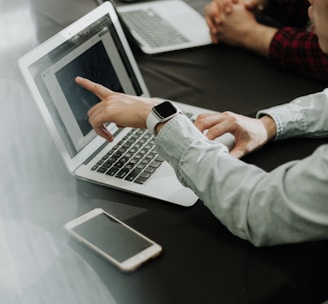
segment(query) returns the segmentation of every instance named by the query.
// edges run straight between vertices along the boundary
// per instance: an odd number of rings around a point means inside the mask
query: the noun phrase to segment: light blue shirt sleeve
[[[257,117],[260,117],[264,115],[270,115],[275,122],[277,129],[276,141],[277,140],[294,137],[328,137],[328,88],[319,93],[309,95],[298,98],[289,103],[264,110],[262,110],[257,113]]]
[[[328,239],[328,145],[321,146],[310,156],[302,160],[287,163],[270,172],[268,172],[230,156],[226,147],[215,141],[210,141],[183,115],[178,115],[167,123],[158,134],[156,141],[156,146],[159,154],[171,164],[182,184],[191,188],[218,219],[234,234],[259,246],[324,239]],[[277,114],[281,122],[281,131],[278,138],[287,137],[286,134],[301,135],[303,131],[308,134],[327,134],[327,91],[318,95],[318,104],[316,95],[302,98],[295,102],[300,108],[293,124],[287,122],[290,117],[294,117],[294,113],[285,113],[285,110],[293,112],[294,108],[283,104],[281,114]],[[307,128],[303,126],[303,119],[311,130],[307,133]],[[276,106],[275,113],[279,113],[281,108]],[[310,103],[313,109],[307,108]],[[320,119],[324,114],[326,119]],[[306,109],[303,111],[303,103]]]

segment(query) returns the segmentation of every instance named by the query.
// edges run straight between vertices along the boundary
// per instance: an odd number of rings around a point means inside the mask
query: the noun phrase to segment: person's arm
[[[231,45],[245,48],[267,57],[276,65],[301,74],[324,82],[328,82],[328,55],[323,52],[320,48],[316,34],[306,31],[305,26],[309,19],[299,12],[307,13],[308,4],[301,1],[280,9],[284,12],[284,17],[281,17],[283,25],[295,24],[295,27],[283,27],[279,29],[275,27],[262,24],[257,21],[253,12],[245,8],[243,4],[231,4],[231,10],[228,14],[223,11],[216,13],[215,18],[212,16],[215,11],[215,2],[211,2],[206,8],[206,12],[211,33],[214,43],[222,42]],[[283,1],[278,1],[280,6]]]
[[[289,103],[270,108],[271,109],[262,110],[257,113],[257,117],[260,117],[264,115],[269,115],[274,120],[277,130],[275,138],[278,140],[294,137],[328,137],[328,89],[323,90],[325,91],[297,98]]]
[[[224,147],[216,142],[204,140],[202,133],[190,126],[180,118],[162,127],[157,140],[157,146],[161,155],[170,162],[175,169],[180,180],[187,186],[193,189],[215,216],[235,234],[250,241],[256,245],[271,245],[285,243],[327,238],[328,224],[328,206],[326,202],[328,195],[328,177],[326,173],[328,169],[328,146],[326,145],[317,150],[313,155],[301,161],[290,162],[269,173],[230,157]],[[275,134],[277,139],[281,139],[295,136],[328,136],[328,90],[319,93],[299,98],[288,104],[275,107],[258,113],[268,134],[268,140]],[[240,127],[250,126],[244,121],[237,117],[241,122]]]
[[[233,46],[242,47],[260,54],[267,57],[269,56],[269,46],[277,30],[276,28],[268,26],[258,23],[253,12],[246,9],[243,3],[232,4],[232,9],[230,13],[221,12],[219,22],[210,26],[212,37],[215,37],[216,42],[222,42]]]
[[[328,81],[328,55],[322,51],[319,45],[317,36],[312,32],[308,32],[304,30],[299,30],[289,27],[284,27],[275,33],[269,47],[269,59],[275,64],[288,70],[295,71],[301,74],[327,83]]]
[[[235,144],[229,154],[239,158],[260,148],[269,141],[294,137],[328,137],[328,88],[322,92],[298,98],[289,103],[257,112],[257,119],[230,112],[216,113],[206,113],[199,115],[195,121],[195,125],[201,132],[205,132],[208,139],[212,140],[226,133],[231,133],[235,138]]]
[[[245,163],[229,155],[227,149],[221,144],[214,141],[209,141],[186,117],[179,115],[164,125],[158,135],[156,142],[156,146],[160,155],[172,165],[180,181],[186,186],[191,188],[218,219],[234,234],[249,241],[257,246],[272,245],[328,238],[328,206],[327,202],[328,192],[328,178],[327,174],[328,166],[328,146],[323,146],[307,159],[288,163],[269,173],[257,167]]]
[[[236,235],[249,241],[256,245],[272,245],[276,244],[328,238],[328,206],[327,202],[328,192],[327,182],[328,158],[328,145],[323,146],[310,157],[302,161],[291,162],[268,173],[257,167],[245,163],[229,155],[227,147],[217,142],[208,140],[204,134],[184,115],[177,115],[161,126],[156,141],[156,147],[160,155],[171,164],[181,182],[192,189],[219,220]],[[147,118],[152,108],[158,101],[151,99],[132,96],[114,92],[100,85],[79,77],[75,81],[83,87],[99,97],[101,101],[88,112],[90,123],[97,133],[109,140],[113,140],[112,135],[104,129],[104,124],[110,121],[122,126],[145,128]],[[324,110],[320,114],[327,119],[327,114]]]

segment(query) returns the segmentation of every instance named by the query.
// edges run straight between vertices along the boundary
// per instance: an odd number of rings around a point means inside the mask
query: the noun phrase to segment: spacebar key
[[[141,172],[143,170],[139,169],[135,168],[136,169],[133,169],[130,173],[125,179],[129,181],[133,181]]]

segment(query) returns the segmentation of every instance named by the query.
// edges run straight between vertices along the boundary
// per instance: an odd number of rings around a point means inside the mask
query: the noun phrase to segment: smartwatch
[[[171,102],[169,101],[163,101],[163,102],[153,107],[152,110],[148,116],[146,121],[146,125],[148,129],[153,135],[157,135],[156,128],[156,127],[159,123],[164,122],[169,120],[180,113],[182,113],[182,111]]]

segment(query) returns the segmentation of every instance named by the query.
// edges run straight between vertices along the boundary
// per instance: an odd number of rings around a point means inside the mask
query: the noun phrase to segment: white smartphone
[[[111,215],[100,208],[97,208],[65,224],[64,227],[68,232],[78,240],[90,247],[124,271],[132,271],[148,260],[157,256],[163,251],[161,246]]]

